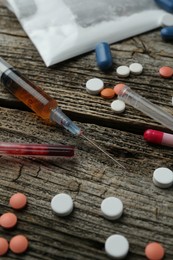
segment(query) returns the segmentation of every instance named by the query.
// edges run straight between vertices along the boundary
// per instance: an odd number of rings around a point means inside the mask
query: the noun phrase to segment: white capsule
[[[95,78],[93,78],[89,80],[86,82],[86,91],[90,94],[94,95],[98,95],[104,87],[104,83],[101,79]]]
[[[125,103],[121,100],[117,100],[119,99],[115,100],[111,103],[111,109],[116,113],[120,113],[124,112],[125,108]]]
[[[141,74],[143,70],[143,66],[139,63],[132,63],[129,67],[131,73],[136,75],[140,75]]]
[[[127,239],[124,236],[115,234],[116,235],[112,235],[109,237],[108,238],[105,243],[105,250],[107,254],[111,257],[115,259],[122,259],[126,257],[129,250],[129,243]]]
[[[63,193],[61,193],[56,195],[52,198],[51,203],[51,207],[54,212],[60,216],[66,216],[70,214],[72,212],[73,208],[73,201],[70,195]]]
[[[116,70],[116,72],[119,77],[128,77],[130,73],[130,70],[128,66],[119,66]]]
[[[106,219],[113,220],[120,218],[123,212],[123,204],[121,200],[115,197],[109,197],[105,199],[104,199],[101,204],[101,211],[103,215]]]
[[[159,167],[161,168],[158,168],[154,171],[153,176],[153,183],[158,187],[163,188],[167,188],[173,185],[173,173],[170,169],[163,167]]]

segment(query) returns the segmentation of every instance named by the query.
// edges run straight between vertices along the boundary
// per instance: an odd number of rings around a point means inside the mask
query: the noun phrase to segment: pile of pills
[[[118,84],[113,88],[104,88],[104,82],[100,79],[96,78],[92,78],[86,82],[86,90],[89,94],[94,95],[99,95],[99,93],[101,97],[105,99],[112,99],[114,98],[116,94],[114,89]],[[110,106],[113,112],[114,111],[116,113],[120,113],[124,112],[125,108],[125,103],[123,101],[119,100],[114,100],[111,104]]]
[[[1,256],[5,255],[8,251],[9,247],[11,251],[16,254],[21,254],[25,252],[27,250],[28,246],[29,243],[27,238],[23,235],[17,235],[13,237],[12,237],[8,244],[8,242],[5,238],[1,237],[0,238],[0,256]],[[17,217],[14,213],[8,212],[3,214],[2,214],[0,218],[0,226],[5,229],[11,229],[16,226],[17,222]],[[10,205],[13,209],[18,210],[22,209],[26,206],[27,202],[27,199],[25,195],[21,193],[17,193],[13,195],[12,195],[9,202]]]

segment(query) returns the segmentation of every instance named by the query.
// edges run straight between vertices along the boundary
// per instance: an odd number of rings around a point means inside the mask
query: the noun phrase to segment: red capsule
[[[160,131],[149,129],[144,132],[144,139],[148,142],[154,143],[155,144],[159,144],[171,147],[173,147],[173,135],[171,134],[165,133]]]

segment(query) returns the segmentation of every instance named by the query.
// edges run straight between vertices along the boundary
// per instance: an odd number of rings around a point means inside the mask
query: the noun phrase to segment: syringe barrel
[[[51,97],[38,86],[35,85],[22,75],[10,65],[0,57],[0,77],[1,81],[6,88],[12,94],[25,104],[39,116],[44,119],[49,119],[53,121],[62,126],[74,135],[81,135],[82,132],[80,128],[67,117],[61,110],[58,106],[57,101]]]
[[[16,70],[12,68],[7,68],[7,70],[2,73],[1,77],[1,81],[8,91],[16,97],[25,104],[31,109],[38,115],[44,119],[49,119],[50,117],[51,110],[55,108],[58,105],[55,99],[52,98],[47,94],[39,87],[35,85],[27,79]]]
[[[135,92],[131,90],[131,88],[125,85],[119,92],[118,94],[118,98],[122,100],[126,103],[132,106],[138,110],[142,112],[156,121],[167,127],[168,129],[173,130],[173,116],[167,112],[162,109],[158,106],[149,101]]]

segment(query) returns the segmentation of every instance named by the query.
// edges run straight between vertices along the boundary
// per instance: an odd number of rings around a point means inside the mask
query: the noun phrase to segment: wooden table
[[[65,113],[81,127],[89,138],[96,142],[120,163],[125,166],[126,170],[113,162],[102,153],[86,141],[72,136],[63,129],[50,124],[39,118],[24,105],[7,92],[4,87],[0,84],[0,141],[38,143],[53,143],[71,144],[76,146],[76,156],[72,159],[52,159],[16,158],[0,157],[0,214],[10,211],[15,213],[18,217],[18,223],[16,228],[9,231],[1,228],[1,235],[9,240],[16,234],[25,234],[29,240],[29,250],[20,257],[9,251],[5,259],[91,259],[108,259],[104,249],[105,240],[111,235],[117,233],[126,236],[130,244],[130,250],[127,259],[138,260],[146,259],[143,253],[147,242],[156,241],[162,243],[166,251],[166,259],[173,259],[173,188],[165,189],[160,189],[154,186],[152,179],[153,171],[159,167],[167,167],[173,169],[172,148],[148,144],[143,139],[143,132],[149,128],[158,129],[170,132],[162,126],[135,109],[127,105],[125,113],[117,115],[110,110],[110,100],[105,100],[98,96],[92,96],[86,93],[85,82],[92,77],[97,77],[103,79],[106,87],[112,87],[121,80],[116,76],[116,67],[122,65],[128,65],[135,61],[144,65],[143,75],[137,76],[132,75],[124,80],[134,90],[156,104],[173,114],[173,109],[171,101],[173,92],[172,79],[163,79],[158,74],[158,70],[162,65],[172,66],[173,52],[172,44],[163,42],[161,38],[159,29],[112,45],[111,47],[114,63],[114,69],[108,73],[101,72],[96,66],[95,53],[91,52],[64,62],[52,68],[46,68],[37,51],[22,29],[15,16],[2,6],[0,12],[0,55],[32,81],[39,85],[53,97],[58,100],[59,104]],[[121,199],[124,205],[124,214],[118,221],[110,221],[103,218],[100,211],[100,205],[103,199],[109,196],[115,196]],[[55,216],[50,207],[50,203],[53,196],[62,192],[70,194],[73,198],[75,207],[73,213],[66,218]],[[8,205],[10,196],[17,192],[24,192],[28,198],[28,208],[15,212]]]

